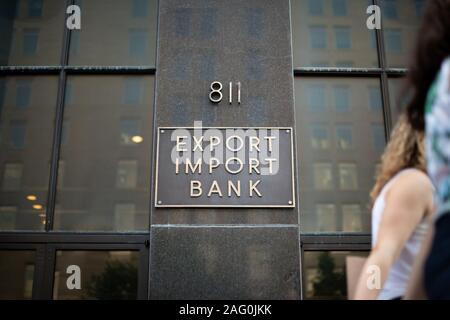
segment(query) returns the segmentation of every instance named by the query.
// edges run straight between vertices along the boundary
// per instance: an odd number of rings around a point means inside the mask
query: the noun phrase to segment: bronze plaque
[[[155,193],[155,207],[253,207],[278,208],[283,207],[290,208],[295,207],[293,148],[292,128],[265,127],[235,128],[206,128],[158,127]]]

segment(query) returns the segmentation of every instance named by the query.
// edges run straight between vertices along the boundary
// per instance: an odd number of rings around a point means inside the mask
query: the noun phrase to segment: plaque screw
[[[159,199],[158,204],[162,204],[162,201],[160,200]]]
[[[162,130],[159,132],[163,133],[166,131]]]
[[[291,199],[289,202],[288,200],[288,204],[291,205],[292,203]]]
[[[287,128],[286,133],[289,133],[291,131],[288,129]]]

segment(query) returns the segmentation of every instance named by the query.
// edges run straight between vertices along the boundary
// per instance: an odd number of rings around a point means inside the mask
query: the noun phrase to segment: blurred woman
[[[450,54],[450,0],[429,0],[426,4],[424,14],[418,36],[415,54],[407,78],[409,91],[413,95],[407,107],[407,114],[415,130],[422,132],[426,129],[426,148],[428,173],[436,189],[436,201],[437,213],[430,225],[430,231],[417,260],[408,290],[407,298],[428,298],[432,299],[445,298],[450,299],[450,253],[448,249],[450,245],[450,60],[444,61]],[[429,252],[429,256],[424,270],[424,262]],[[425,294],[424,285],[427,289]]]
[[[423,240],[427,232],[427,218],[433,211],[433,188],[430,180],[425,172],[424,133],[414,129],[406,116],[402,115],[393,131],[389,142],[382,156],[381,168],[377,174],[376,182],[371,193],[372,205],[372,250],[362,270],[356,289],[355,299],[399,299],[404,296],[415,258],[419,251]]]

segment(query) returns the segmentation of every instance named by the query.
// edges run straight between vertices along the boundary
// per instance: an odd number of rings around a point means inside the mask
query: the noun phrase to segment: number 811
[[[223,85],[220,81],[215,81],[211,83],[210,88],[209,98],[211,102],[215,103],[219,103],[222,101],[223,97]],[[229,104],[233,104],[233,82],[229,82],[228,87],[228,100]],[[241,102],[241,82],[236,82],[237,94],[237,103],[240,104]]]

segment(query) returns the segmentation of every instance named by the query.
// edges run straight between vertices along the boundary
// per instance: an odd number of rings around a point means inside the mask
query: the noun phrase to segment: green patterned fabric
[[[428,92],[425,108],[426,144],[427,164],[427,168],[429,175],[435,186],[437,195],[438,217],[445,213],[449,213],[450,205],[450,57],[444,61],[439,74]]]

